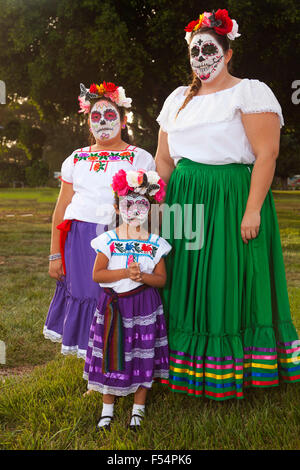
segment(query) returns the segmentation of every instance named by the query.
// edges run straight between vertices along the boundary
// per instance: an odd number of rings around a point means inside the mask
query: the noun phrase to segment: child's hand
[[[142,280],[141,273],[139,265],[139,263],[135,262],[131,262],[133,263],[129,264],[128,268],[127,268],[129,272],[129,278],[134,281],[139,282],[143,281]]]
[[[63,269],[62,261],[61,259],[57,259],[49,262],[49,268],[48,272],[49,276],[55,279],[60,280],[64,274]]]

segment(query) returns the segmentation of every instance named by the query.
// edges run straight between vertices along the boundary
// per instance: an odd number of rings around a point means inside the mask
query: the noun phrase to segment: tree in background
[[[7,107],[2,107],[0,113],[2,126],[0,138],[1,140],[0,165],[1,173],[0,181],[2,185],[12,183],[19,182],[26,183],[33,186],[33,180],[34,170],[29,168],[47,168],[47,175],[49,171],[47,162],[42,162],[43,149],[46,138],[45,134],[41,128],[41,123],[40,116],[34,104],[27,99],[18,99],[14,96]],[[40,178],[36,178],[36,185],[39,185]],[[18,166],[20,171],[15,171]]]
[[[135,119],[132,125],[135,143],[154,153],[156,146],[158,126],[155,119],[166,97],[176,86],[189,83],[190,69],[186,44],[184,40],[184,26],[201,12],[208,9],[228,8],[231,16],[238,21],[242,36],[232,43],[233,50],[234,75],[243,78],[256,78],[265,82],[271,87],[281,103],[286,125],[284,132],[294,131],[299,137],[298,107],[291,102],[291,83],[300,77],[299,63],[296,59],[300,51],[300,13],[298,0],[255,0],[223,1],[221,5],[195,0],[185,1],[151,0],[13,0],[1,0],[0,33],[0,77],[6,82],[8,94],[32,98],[40,107],[48,124],[48,129],[64,126],[65,134],[69,134],[69,141],[62,135],[58,139],[62,144],[63,151],[61,161],[77,146],[87,145],[86,136],[82,126],[85,117],[78,117],[77,98],[81,81],[87,86],[93,82],[112,81],[125,87],[127,95],[133,98],[133,108]],[[44,149],[48,146],[48,157],[53,159],[57,146],[51,145],[51,136],[47,139]]]
[[[300,174],[300,142],[295,133],[288,133],[281,136],[280,154],[277,160],[276,170],[276,174],[281,180],[282,189],[288,189],[287,179],[292,176],[296,174]]]
[[[70,140],[75,145],[79,146],[83,138],[82,135],[88,131],[82,126],[77,116],[65,118],[60,122],[47,121],[36,103],[31,100],[14,98],[7,105],[0,107],[0,121],[2,125],[0,132],[1,149],[0,154],[0,186],[20,182],[28,184],[29,186],[51,184],[51,179],[54,171],[60,168],[62,161],[65,157],[70,145]]]

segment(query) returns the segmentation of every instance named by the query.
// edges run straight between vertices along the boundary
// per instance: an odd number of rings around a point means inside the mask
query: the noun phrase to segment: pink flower
[[[112,181],[112,185],[113,191],[118,192],[116,193],[120,196],[125,196],[128,192],[129,190],[133,191],[133,188],[130,187],[127,182],[126,176],[126,172],[122,169],[121,169],[113,176]]]
[[[161,202],[165,196],[166,194],[165,188],[166,184],[166,183],[160,178],[158,182],[159,186],[160,184],[160,188],[159,190],[155,195],[154,197],[157,202]]]
[[[106,97],[110,98],[113,102],[117,103],[119,99],[119,92],[117,88],[116,90],[112,91],[108,91],[103,95]]]
[[[79,96],[78,98],[80,109],[78,112],[78,113],[82,113],[87,114],[90,112],[90,102],[85,100],[84,98]]]
[[[115,252],[115,246],[113,241],[110,245],[110,250],[111,254],[113,252]]]
[[[204,12],[204,18],[203,16],[202,26],[206,26],[210,27],[210,22],[209,17],[211,16],[211,12]]]
[[[134,263],[134,256],[132,255],[131,254],[128,258],[128,265],[132,263],[133,261]]]

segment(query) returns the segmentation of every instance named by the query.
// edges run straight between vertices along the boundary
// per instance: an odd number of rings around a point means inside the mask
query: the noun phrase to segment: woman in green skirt
[[[239,36],[237,23],[229,17],[226,9],[210,13],[206,12],[186,27],[186,39],[188,43],[193,79],[191,86],[181,86],[172,92],[166,100],[158,118],[161,127],[156,158],[157,171],[168,184],[162,223],[162,236],[172,244],[173,249],[166,261],[167,271],[167,284],[162,292],[169,333],[170,361],[169,380],[163,380],[173,391],[219,400],[244,397],[246,387],[276,387],[281,382],[300,382],[300,352],[298,335],[292,322],[277,218],[270,188],[279,151],[280,129],[284,124],[281,108],[271,89],[264,83],[255,79],[241,79],[231,75],[229,64],[232,54],[230,42]]]

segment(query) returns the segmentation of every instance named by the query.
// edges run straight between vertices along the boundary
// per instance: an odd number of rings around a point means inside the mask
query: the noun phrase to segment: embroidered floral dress
[[[44,336],[53,341],[62,342],[62,354],[74,354],[81,358],[85,358],[91,324],[100,294],[101,287],[92,280],[92,273],[95,257],[95,252],[90,245],[90,241],[105,231],[112,220],[114,199],[111,185],[113,175],[120,169],[129,170],[134,169],[155,170],[155,165],[153,157],[147,151],[129,144],[126,149],[119,151],[105,151],[93,152],[89,146],[76,150],[63,162],[61,172],[61,180],[73,185],[74,195],[64,214],[64,221],[60,225],[61,233],[67,235],[63,245],[66,274],[61,281],[57,281],[56,289],[50,305],[44,329]]]
[[[134,392],[140,387],[151,388],[154,378],[167,379],[169,366],[169,358],[166,328],[161,299],[157,289],[127,278],[110,283],[103,283],[99,284],[105,289],[101,292],[91,327],[89,345],[85,364],[84,377],[88,382],[88,388],[104,393],[119,395],[126,395]],[[92,241],[91,245],[96,252],[104,253],[109,260],[107,269],[119,269],[126,268],[134,260],[139,263],[142,272],[152,273],[157,263],[170,252],[171,247],[167,241],[155,234],[150,234],[148,240],[123,240],[118,237],[115,231],[107,231]],[[107,308],[110,297],[117,298],[122,321],[123,334],[121,355],[123,359],[123,369],[104,372],[103,358],[105,351],[105,340],[107,336],[106,317],[109,313]],[[109,359],[113,363],[114,359],[113,355],[118,352],[118,344],[115,349],[109,355]]]
[[[67,183],[71,183],[75,192],[71,202],[68,206],[63,219],[75,219],[92,223],[109,224],[113,213],[113,205],[114,201],[113,192],[111,188],[112,178],[115,173],[121,169],[126,171],[142,169],[147,170],[155,170],[155,165],[153,157],[146,150],[130,145],[124,151],[105,151],[93,152],[90,147],[75,150],[63,163],[61,173],[61,180]]]

